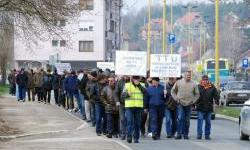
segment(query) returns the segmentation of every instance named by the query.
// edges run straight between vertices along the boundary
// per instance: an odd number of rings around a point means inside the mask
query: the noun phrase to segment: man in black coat
[[[208,79],[208,75],[204,75],[199,85],[198,84],[200,94],[200,98],[198,100],[196,105],[198,118],[197,121],[197,139],[202,139],[202,132],[203,124],[203,120],[205,120],[205,138],[206,140],[210,140],[211,126],[211,118],[213,110],[214,100],[218,105],[220,97],[216,88]]]
[[[54,73],[52,77],[52,86],[54,91],[54,95],[55,103],[56,105],[60,105],[59,100],[59,95],[60,81],[60,75],[58,74],[56,69],[55,68]]]
[[[22,68],[20,72],[17,76],[16,78],[16,82],[18,85],[18,90],[19,94],[18,101],[20,101],[20,100],[24,102],[25,100],[26,91],[28,82],[28,77],[23,68]]]

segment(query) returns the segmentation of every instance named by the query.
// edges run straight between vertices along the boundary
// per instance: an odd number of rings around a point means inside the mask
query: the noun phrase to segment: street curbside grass
[[[215,110],[216,114],[218,114],[234,118],[239,118],[240,112],[241,110],[238,108],[229,107],[219,106],[221,107],[217,107]]]
[[[3,95],[8,93],[9,87],[8,85],[0,85],[0,96],[4,96]]]

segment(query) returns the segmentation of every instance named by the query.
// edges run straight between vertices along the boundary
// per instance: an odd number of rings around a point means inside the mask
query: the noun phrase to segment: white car
[[[239,117],[240,133],[240,139],[243,140],[249,140],[250,132],[250,100],[249,100],[245,102],[243,108],[241,110],[240,117]]]

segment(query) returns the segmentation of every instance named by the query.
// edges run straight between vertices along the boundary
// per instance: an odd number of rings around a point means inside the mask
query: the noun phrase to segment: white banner
[[[109,70],[113,71],[115,70],[114,63],[114,62],[97,62],[97,67],[103,70],[104,71],[106,69],[111,69]]]
[[[180,77],[181,75],[181,55],[177,54],[151,54],[150,71],[150,76],[153,77]]]
[[[147,60],[147,53],[143,51],[116,51],[116,56],[115,73],[118,75],[133,75],[142,76],[146,76]]]
[[[55,66],[57,70],[57,73],[61,75],[61,73],[62,75],[64,71],[70,72],[71,70],[71,64],[69,63],[56,63]]]

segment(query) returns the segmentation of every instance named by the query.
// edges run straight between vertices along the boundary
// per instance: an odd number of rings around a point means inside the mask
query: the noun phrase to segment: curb
[[[234,122],[238,123],[239,121],[239,119],[237,118],[227,116],[219,114],[216,114],[216,117],[219,118],[228,120]]]

